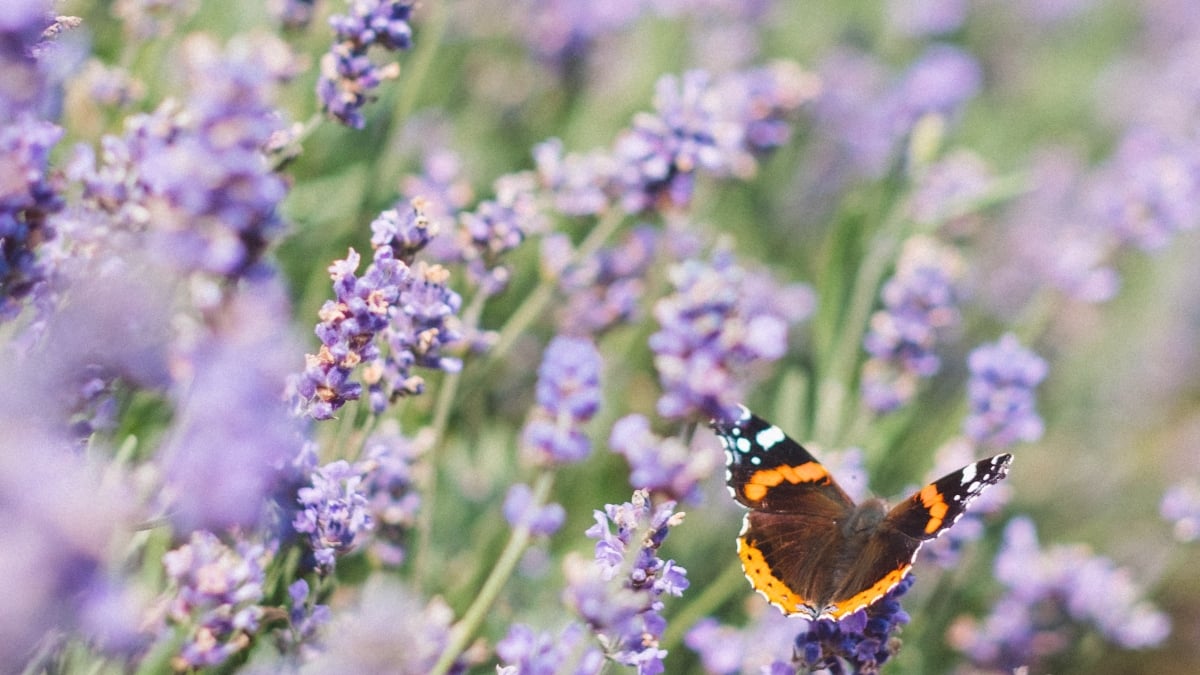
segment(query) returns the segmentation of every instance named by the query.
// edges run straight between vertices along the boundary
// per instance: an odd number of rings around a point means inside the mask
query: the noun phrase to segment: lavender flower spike
[[[536,393],[537,405],[523,432],[523,447],[536,463],[567,462],[581,461],[590,453],[591,443],[581,428],[598,410],[601,398],[600,377],[603,365],[601,356],[591,341],[585,338],[558,336],[547,346],[538,374]]]
[[[384,81],[399,76],[399,65],[394,62],[382,67],[375,65],[368,56],[369,47],[376,45],[390,51],[406,50],[412,46],[412,30],[408,23],[414,4],[411,0],[350,0],[350,14],[332,16],[329,21],[338,39],[321,60],[317,91],[323,110],[333,118],[352,128],[362,128],[366,122],[361,110],[373,96],[372,91]]]
[[[1007,447],[1019,441],[1030,442],[1038,440],[1043,432],[1043,422],[1037,412],[1035,388],[1046,377],[1048,366],[1037,354],[1022,347],[1014,335],[1006,334],[998,342],[980,346],[970,354],[968,364],[971,374],[968,384],[969,413],[964,422],[964,433],[977,443],[995,448]]]
[[[663,661],[667,652],[660,648],[658,642],[666,628],[666,620],[661,616],[663,595],[680,596],[689,584],[685,570],[672,561],[659,559],[657,552],[672,527],[682,522],[683,513],[674,513],[675,502],[664,502],[654,508],[645,490],[634,492],[631,502],[619,505],[607,505],[604,511],[595,511],[596,524],[585,533],[596,541],[594,565],[575,565],[568,569],[567,600],[598,636],[607,658],[621,664],[636,667],[638,675],[657,675],[664,672]]]
[[[318,571],[325,573],[332,571],[338,555],[351,551],[358,542],[359,534],[373,528],[374,522],[369,513],[367,498],[360,489],[364,478],[360,471],[343,460],[339,460],[312,471],[311,486],[299,488],[298,499],[303,508],[296,515],[292,523],[297,532],[308,535]]]

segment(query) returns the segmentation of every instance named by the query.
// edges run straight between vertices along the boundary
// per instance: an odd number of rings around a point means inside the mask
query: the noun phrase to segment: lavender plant
[[[768,0],[267,2],[0,2],[0,512],[10,529],[0,560],[0,670],[35,673],[687,673],[1104,673],[1200,669],[1186,634],[1200,597],[1190,580],[1200,528],[1195,428],[1200,177],[1195,59],[1200,13],[1174,2],[1057,3],[878,0],[871,11]],[[1014,454],[1012,475],[986,493],[875,602],[838,620],[788,619],[749,591],[735,547],[740,511],[725,489],[720,446],[706,426],[746,404],[805,442],[854,499],[893,497],[999,450]]]

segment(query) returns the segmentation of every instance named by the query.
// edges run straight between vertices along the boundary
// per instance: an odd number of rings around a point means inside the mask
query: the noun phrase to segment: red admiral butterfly
[[[884,501],[875,498],[856,505],[829,473],[807,450],[779,429],[742,407],[741,417],[728,423],[716,419],[711,423],[726,449],[728,488],[737,501],[750,508],[738,538],[738,551],[746,576],[755,590],[786,614],[813,619],[841,619],[878,601],[908,575],[922,542],[936,538],[962,516],[969,503],[987,487],[1006,477],[1012,455],[1002,454],[973,463],[930,484],[889,510]]]

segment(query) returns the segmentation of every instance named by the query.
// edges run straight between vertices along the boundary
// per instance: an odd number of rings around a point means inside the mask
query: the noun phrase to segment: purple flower
[[[921,224],[938,225],[966,215],[987,193],[993,179],[989,167],[980,157],[968,151],[956,151],[927,167],[925,171],[916,178],[916,184],[909,205],[909,210],[914,221]]]
[[[416,198],[421,198],[420,207],[428,220],[433,239],[429,243],[428,252],[434,260],[449,262],[459,260],[459,249],[454,237],[459,214],[473,199],[473,193],[470,183],[463,174],[462,160],[457,153],[444,149],[437,149],[425,154],[422,174],[405,176],[402,180],[401,191],[409,204]]]
[[[942,35],[958,30],[964,24],[968,11],[968,4],[966,0],[888,0],[887,9],[889,22],[898,32],[911,37],[924,37]]]
[[[199,529],[221,531],[234,526],[253,527],[260,524],[268,498],[289,478],[284,468],[297,453],[302,441],[298,424],[281,399],[295,345],[288,337],[287,308],[282,288],[262,283],[245,287],[226,307],[219,329],[199,341],[189,352],[182,354],[177,365],[188,369],[189,376],[172,391],[176,403],[175,422],[163,454],[163,470],[172,519],[184,532]]]
[[[1134,129],[1123,138],[1115,153],[1094,179],[1091,196],[1097,218],[1114,233],[1119,242],[1147,250],[1159,249],[1166,245],[1177,232],[1194,229],[1200,220],[1200,148],[1194,140],[1179,141],[1146,129]]]
[[[0,125],[6,125],[25,112],[34,113],[41,106],[49,89],[46,69],[35,55],[35,49],[43,40],[44,31],[55,22],[52,4],[46,0],[13,0],[0,9],[0,71],[5,74],[0,80]]]
[[[622,418],[613,425],[609,443],[614,451],[624,456],[631,466],[630,481],[633,487],[662,493],[673,499],[695,502],[699,499],[700,483],[711,475],[723,460],[716,445],[704,444],[697,448],[689,448],[676,437],[660,438],[651,431],[649,419],[641,415],[633,414]]]
[[[538,371],[536,390],[537,404],[523,432],[523,447],[537,463],[564,462],[576,462],[586,458],[592,447],[581,427],[596,414],[601,401],[600,375],[604,365],[601,356],[590,339],[558,336],[548,344]]]
[[[821,81],[815,74],[805,71],[793,62],[779,61],[763,67],[750,69],[725,76],[715,84],[716,96],[728,107],[723,114],[741,128],[742,152],[735,154],[732,168],[735,175],[748,177],[755,169],[755,157],[762,156],[787,143],[791,137],[792,119],[800,108],[814,100],[820,91]]]
[[[223,51],[209,39],[197,34],[184,41],[180,49],[192,93],[183,109],[168,101],[152,114],[130,118],[124,138],[104,137],[101,162],[97,164],[90,149],[80,149],[70,174],[84,184],[85,205],[112,218],[114,227],[145,238],[151,249],[183,272],[200,272],[227,281],[263,274],[265,249],[284,231],[277,210],[287,190],[284,180],[272,171],[261,151],[281,125],[271,101],[274,86],[292,75],[291,54],[279,40],[234,41]]]
[[[263,609],[259,604],[264,597],[265,565],[271,556],[262,545],[238,542],[236,549],[228,547],[209,531],[195,531],[188,543],[163,555],[163,565],[174,587],[174,593],[166,610],[168,621],[188,628],[189,636],[182,646],[176,660],[181,667],[192,668],[219,665],[250,645],[249,637],[258,631]]]
[[[585,647],[584,642],[588,633],[579,623],[571,623],[557,635],[536,632],[531,628],[522,624],[513,624],[506,636],[496,644],[496,653],[502,665],[497,668],[498,675],[557,675],[563,671],[563,665],[577,659],[575,668],[571,672],[575,675],[594,675],[603,671],[604,661],[602,653],[593,647]]]
[[[1014,335],[1006,334],[998,342],[980,346],[969,354],[968,364],[971,375],[968,384],[969,413],[964,422],[964,433],[977,443],[993,448],[1005,448],[1018,441],[1031,442],[1039,439],[1043,431],[1043,422],[1037,412],[1035,388],[1046,376],[1048,367],[1045,361],[1032,352],[1022,347]]]
[[[659,415],[673,419],[693,417],[711,418],[732,416],[744,395],[751,371],[783,356],[787,348],[787,330],[812,312],[815,302],[811,290],[802,284],[780,287],[768,275],[750,273],[735,265],[729,255],[719,254],[711,264],[691,259],[672,267],[667,273],[675,291],[655,304],[654,315],[661,328],[648,339],[663,390],[657,406]]]
[[[853,673],[878,673],[881,665],[894,656],[901,644],[894,635],[902,625],[908,623],[910,617],[901,607],[898,599],[911,587],[915,578],[910,574],[886,595],[870,606],[838,621],[824,619],[815,622],[807,621],[807,628],[796,637],[792,666],[808,673],[828,669],[832,672],[843,672],[847,665]]]
[[[775,673],[775,668],[788,675],[795,675],[796,670],[791,665],[796,636],[796,622],[762,602],[752,608],[758,612],[748,625],[741,629],[719,624],[715,618],[704,618],[685,634],[684,642],[687,647],[697,653],[706,672],[716,675],[736,675],[742,673]]]
[[[689,71],[679,78],[669,75],[661,77],[656,86],[654,113],[638,113],[631,126],[615,143],[613,154],[619,166],[616,179],[622,205],[630,213],[668,207],[686,207],[691,201],[696,171],[705,170],[721,176],[732,172],[732,149],[740,148],[742,128],[722,117],[709,74],[703,71]]]
[[[336,563],[336,557],[354,549],[359,542],[360,534],[372,529],[374,525],[362,484],[364,479],[363,472],[342,459],[313,470],[311,477],[311,486],[300,488],[296,496],[303,509],[296,513],[292,525],[298,533],[307,534],[318,571],[323,574],[331,572]]]
[[[494,183],[495,199],[480,202],[474,210],[460,214],[458,260],[467,264],[468,278],[489,295],[499,293],[507,286],[510,271],[501,263],[504,255],[522,243],[528,235],[542,231],[546,226],[546,218],[541,212],[536,193],[536,180],[531,172],[503,175]]]
[[[367,474],[362,488],[367,500],[367,507],[374,526],[370,534],[370,552],[385,566],[398,566],[403,562],[405,553],[403,545],[409,529],[414,525],[421,502],[420,495],[416,490],[413,464],[425,448],[418,442],[401,435],[395,420],[383,420],[379,429],[368,438],[364,445],[364,461],[360,464]]]
[[[1020,666],[1040,667],[1053,657],[1062,655],[1082,638],[1089,627],[1105,639],[1128,650],[1159,645],[1171,631],[1169,619],[1141,596],[1128,571],[1116,567],[1109,559],[1094,555],[1082,545],[1062,545],[1041,549],[1033,523],[1025,517],[1010,521],[995,563],[996,579],[1005,586],[1005,593],[994,605],[991,613],[980,621],[962,617],[950,628],[950,643],[979,667],[1008,670]]]
[[[872,315],[863,346],[870,356],[863,367],[861,387],[864,403],[875,413],[890,412],[908,403],[915,395],[919,381],[938,373],[941,359],[933,352],[937,342],[959,321],[957,283],[962,274],[963,264],[956,251],[927,236],[916,236],[906,241],[898,260],[894,276],[885,283],[881,292],[884,308]]]
[[[384,81],[396,77],[400,71],[397,63],[391,63],[382,67],[377,66],[367,57],[370,47],[379,46],[389,51],[406,50],[412,46],[412,32],[409,22],[413,5],[412,0],[350,0],[350,13],[346,15],[332,15],[329,20],[337,40],[321,60],[317,92],[323,110],[333,118],[350,127],[361,128],[366,124],[361,110],[373,96],[372,92]]]
[[[504,501],[503,512],[506,519],[512,527],[526,527],[535,535],[550,536],[564,524],[566,513],[561,505],[554,503],[539,505],[534,504],[532,490],[526,484],[516,484],[511,486]]]
[[[657,552],[672,527],[682,522],[683,513],[673,514],[675,502],[665,502],[656,507],[651,504],[647,491],[634,492],[631,502],[619,505],[606,505],[605,510],[595,512],[596,524],[587,530],[586,535],[597,540],[594,565],[568,569],[567,601],[598,637],[607,657],[620,664],[636,667],[639,675],[656,675],[663,672],[662,661],[667,652],[657,645],[667,625],[661,614],[663,595],[680,596],[689,584],[685,570],[672,561],[659,559]]]
[[[426,215],[427,202],[418,196],[411,201],[411,207],[403,210],[391,209],[383,211],[371,224],[372,233],[371,244],[377,249],[383,246],[390,246],[396,259],[411,265],[416,253],[422,250],[437,233],[437,229]]]
[[[421,675],[430,672],[449,640],[450,629],[454,619],[454,612],[440,600],[426,602],[414,591],[392,577],[377,574],[368,578],[362,586],[357,605],[338,612],[326,628],[326,651],[303,665],[301,671],[307,675],[335,675],[343,673],[392,673],[400,675]],[[458,664],[450,672],[465,672],[465,665]]]
[[[13,318],[21,309],[24,301],[41,284],[45,283],[48,273],[47,264],[39,254],[40,245],[56,235],[47,218],[63,208],[59,182],[52,178],[48,165],[49,152],[62,136],[62,128],[24,115],[12,123],[0,125],[0,322]]]
[[[560,213],[571,216],[599,215],[610,207],[609,192],[617,170],[617,161],[606,151],[594,151],[587,154],[573,153],[565,154],[561,140],[554,138],[534,146],[533,153],[540,185],[552,195],[554,208]]]
[[[525,10],[528,18],[518,24],[530,49],[541,59],[556,64],[565,65],[585,55],[593,42],[608,33],[615,32],[633,23],[645,10],[644,0],[614,0],[602,3],[596,3],[585,0],[533,0]]]
[[[419,262],[411,268],[396,257],[398,250],[411,255],[410,246],[421,239],[419,199],[410,215],[384,216],[375,221],[377,246],[372,264],[358,277],[359,255],[351,248],[346,259],[335,262],[329,268],[336,297],[322,307],[316,332],[323,345],[316,355],[306,357],[306,370],[291,381],[293,404],[297,413],[327,420],[348,401],[360,399],[365,383],[372,411],[378,415],[397,398],[424,392],[424,379],[412,372],[415,366],[457,372],[462,362],[444,355],[442,350],[462,339],[456,315],[461,305],[461,297],[447,286],[449,274],[444,268]],[[351,375],[362,364],[361,382],[351,381]]]
[[[1185,482],[1170,487],[1163,496],[1159,507],[1161,516],[1166,520],[1172,523],[1175,538],[1181,542],[1193,542],[1200,538],[1200,484],[1193,482]]]
[[[334,616],[329,605],[317,604],[310,595],[310,589],[306,580],[298,579],[287,588],[292,605],[288,612],[288,628],[277,631],[277,642],[281,653],[296,655],[301,662],[313,659],[323,651],[324,647],[320,637]]]
[[[560,288],[567,297],[558,314],[558,323],[561,332],[576,334],[600,334],[620,324],[635,322],[640,316],[640,302],[644,293],[646,275],[659,258],[661,234],[647,225],[630,230],[619,244],[601,249],[591,256],[574,264],[564,267],[556,261],[571,256],[569,240],[564,236],[549,236],[543,239],[543,264],[558,274]]]

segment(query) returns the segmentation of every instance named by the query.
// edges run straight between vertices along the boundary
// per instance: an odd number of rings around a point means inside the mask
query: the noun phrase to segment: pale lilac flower
[[[282,399],[291,360],[298,346],[290,337],[287,319],[287,304],[282,288],[263,282],[247,286],[226,306],[222,322],[212,334],[201,337],[195,346],[178,356],[177,368],[187,370],[171,393],[176,405],[175,420],[161,457],[170,517],[184,532],[201,528],[219,532],[236,525],[251,528],[261,524],[268,498],[290,478],[284,467],[297,453],[302,442],[299,426]]]
[[[494,183],[495,199],[480,202],[473,211],[460,213],[460,227],[456,234],[458,246],[458,260],[467,264],[468,279],[489,295],[500,293],[507,285],[510,274],[503,262],[504,256],[523,242],[527,236],[545,230],[547,222],[537,199],[537,182],[531,171],[502,176]]]
[[[642,112],[636,115],[630,128],[618,138],[612,153],[618,164],[616,179],[620,202],[627,212],[636,213],[649,210],[685,207],[691,202],[696,173],[704,171],[720,176],[729,175],[733,168],[732,149],[740,149],[743,129],[724,117],[709,74],[699,70],[686,72],[682,77],[664,76],[657,82],[653,113]]]
[[[323,56],[320,63],[320,74],[316,89],[322,108],[329,116],[350,127],[361,128],[366,124],[361,110],[374,96],[373,92],[383,81],[396,77],[399,72],[398,64],[393,62],[381,67],[374,64],[368,56],[369,49],[374,45],[390,51],[408,50],[412,43],[412,30],[409,24],[413,7],[411,0],[349,0],[349,14],[337,14],[330,17],[329,22],[335,33],[336,40],[328,53]]]
[[[661,249],[659,231],[648,226],[638,226],[627,232],[617,244],[602,248],[593,255],[564,267],[557,262],[572,256],[569,240],[564,236],[549,236],[543,239],[543,265],[558,276],[560,288],[567,299],[556,314],[560,333],[598,335],[618,325],[635,322],[642,315],[641,300],[645,291],[645,277],[656,263]]]
[[[318,604],[310,596],[310,589],[306,580],[299,579],[288,586],[288,593],[291,603],[288,613],[288,627],[276,631],[276,640],[281,653],[295,655],[301,663],[316,658],[324,649],[322,637],[326,626],[331,622],[334,614],[328,605]]]
[[[22,113],[38,113],[44,102],[49,90],[46,70],[35,55],[35,50],[44,39],[44,31],[54,23],[52,3],[47,0],[11,0],[0,6],[0,71],[3,75],[0,79],[0,124],[9,124]]]
[[[553,199],[553,207],[562,214],[573,216],[597,215],[607,210],[611,203],[610,194],[617,169],[617,161],[608,152],[597,150],[586,154],[576,153],[565,154],[561,140],[553,138],[534,146],[533,152],[538,178],[542,188],[550,192]]]
[[[593,43],[606,34],[618,31],[630,25],[645,11],[644,0],[614,0],[598,3],[587,0],[530,0],[521,12],[525,18],[518,23],[524,38],[533,53],[541,59],[562,66],[585,56]]]
[[[581,427],[594,416],[601,402],[600,378],[603,367],[602,357],[592,342],[585,338],[558,336],[548,344],[538,371],[536,390],[537,404],[522,433],[523,450],[537,463],[576,462],[583,460],[590,453],[591,444]]]
[[[199,5],[198,0],[117,0],[113,7],[113,14],[125,23],[125,29],[132,34],[133,39],[144,40],[155,37],[164,36],[172,32],[177,25],[186,21],[195,13]]]
[[[892,27],[901,34],[911,37],[926,37],[942,35],[955,31],[962,27],[968,13],[968,0],[887,0],[887,16]]]
[[[789,669],[782,672],[794,675],[796,669],[790,665],[795,649],[797,622],[763,602],[750,609],[753,615],[749,623],[740,629],[721,624],[711,617],[700,620],[685,635],[684,642],[687,647],[698,654],[704,671],[712,675],[737,675],[741,674],[775,672],[772,668],[782,667]]]
[[[648,418],[633,413],[618,420],[612,428],[609,444],[613,451],[624,456],[630,465],[630,482],[633,487],[664,494],[672,499],[696,502],[700,495],[700,483],[711,475],[723,463],[723,457],[715,444],[706,444],[691,449],[676,437],[662,438],[652,432]]]
[[[302,29],[308,27],[313,17],[315,0],[269,0],[267,6],[270,11],[281,23],[286,29]]]
[[[970,212],[987,193],[993,180],[989,166],[977,155],[963,149],[951,153],[929,166],[916,178],[914,190],[910,198],[909,211],[914,221],[921,224],[939,225]]]
[[[1115,153],[1094,177],[1090,195],[1096,216],[1121,242],[1147,251],[1163,248],[1177,232],[1194,229],[1200,222],[1200,148],[1195,141],[1172,139],[1148,129],[1134,129],[1123,138]]]
[[[755,170],[756,159],[784,145],[790,140],[794,118],[799,110],[813,101],[820,93],[822,84],[820,78],[791,61],[776,61],[765,66],[743,70],[723,77],[714,84],[715,95],[726,107],[722,114],[740,127],[741,152],[733,154],[733,171],[736,176],[749,177]]]
[[[1035,389],[1046,376],[1048,368],[1046,362],[1033,352],[1022,347],[1014,335],[1006,334],[997,342],[983,345],[970,352],[968,366],[971,374],[968,383],[969,413],[963,424],[965,434],[978,444],[996,449],[1005,448],[1019,441],[1032,442],[1040,439],[1044,428],[1043,422],[1037,411]]]
[[[390,246],[396,259],[411,265],[417,252],[421,251],[437,233],[437,227],[428,217],[426,211],[428,204],[423,198],[415,197],[410,203],[409,208],[384,210],[371,224],[372,235],[371,242],[374,247]]]
[[[595,512],[596,524],[587,530],[587,536],[597,540],[594,565],[578,565],[568,569],[567,601],[598,637],[606,656],[617,663],[635,667],[640,675],[656,675],[663,672],[663,660],[667,653],[658,644],[667,623],[661,614],[664,595],[680,596],[689,584],[685,570],[672,561],[659,559],[657,552],[672,527],[682,522],[683,513],[673,514],[675,502],[665,502],[656,507],[651,504],[647,491],[634,492],[631,502],[619,505],[606,505],[605,510]]]
[[[578,657],[577,665],[570,672],[574,675],[597,675],[603,671],[605,662],[602,653],[594,647],[586,647],[583,642],[589,637],[583,626],[572,622],[557,635],[535,632],[532,628],[518,623],[511,626],[506,636],[496,643],[496,654],[501,664],[497,668],[497,675],[559,675],[564,672],[563,665]],[[582,656],[575,656],[582,651]]]
[[[884,307],[872,315],[863,345],[870,357],[863,366],[861,384],[862,398],[867,407],[877,413],[892,412],[911,401],[921,380],[931,377],[940,370],[941,362],[934,349],[959,322],[957,286],[965,265],[955,249],[924,235],[918,235],[906,241],[897,261],[895,275],[883,284],[881,294]]]
[[[314,556],[316,569],[323,575],[332,572],[338,556],[354,550],[368,531],[374,527],[363,485],[364,477],[362,470],[343,460],[338,460],[313,470],[310,477],[311,485],[299,489],[296,495],[302,508],[295,515],[292,524],[296,532],[308,535],[309,544]]]
[[[162,562],[173,587],[173,593],[166,609],[167,618],[171,623],[187,627],[189,633],[176,658],[183,667],[194,668],[219,665],[249,646],[251,636],[257,632],[264,611],[260,604],[264,595],[265,567],[271,556],[262,545],[239,541],[234,549],[226,545],[210,532],[198,531],[192,533],[188,543],[165,554]]]
[[[786,352],[788,329],[809,316],[816,304],[811,290],[803,284],[780,286],[766,273],[750,273],[735,264],[728,254],[718,254],[712,263],[689,259],[667,271],[674,292],[655,303],[654,314],[660,328],[649,340],[663,391],[657,406],[658,413],[667,418],[699,417],[707,419],[734,415],[754,369],[773,362]]]
[[[1059,545],[1042,549],[1034,525],[1028,518],[1019,518],[1009,522],[995,565],[996,578],[1007,590],[983,620],[962,617],[950,628],[949,642],[979,667],[1008,670],[1019,666],[1037,666],[1069,650],[1087,632],[1094,631],[1106,640],[1126,649],[1148,648],[1162,643],[1170,632],[1170,620],[1142,596],[1142,591],[1136,587],[1128,570],[1117,568],[1110,559],[1094,555],[1083,545]]]
[[[1171,486],[1164,494],[1159,507],[1161,516],[1173,525],[1173,532],[1176,539],[1181,542],[1193,542],[1200,538],[1200,485],[1195,482],[1186,482]]]
[[[503,512],[506,520],[514,527],[527,527],[532,534],[540,536],[549,536],[556,532],[565,523],[566,511],[560,504],[550,503],[538,506],[534,504],[532,491],[527,484],[514,484],[508,491],[503,506]]]
[[[421,500],[415,486],[414,463],[424,451],[424,445],[418,440],[406,438],[400,432],[395,420],[387,419],[364,443],[364,459],[359,465],[365,472],[363,491],[367,500],[367,508],[374,525],[370,533],[369,550],[383,565],[395,567],[403,563],[405,555],[404,543],[408,532],[415,523]]]
[[[430,242],[427,251],[434,260],[448,262],[460,259],[456,239],[456,226],[460,213],[473,200],[473,191],[469,182],[463,174],[462,160],[456,152],[447,149],[437,148],[424,155],[421,174],[405,176],[401,182],[401,192],[407,204],[418,198],[422,199],[421,208],[430,224],[431,231],[436,234]]]

